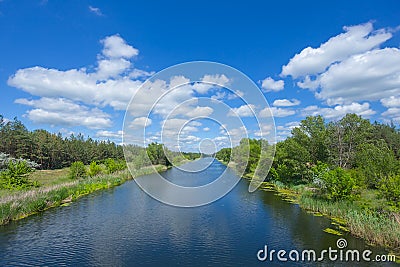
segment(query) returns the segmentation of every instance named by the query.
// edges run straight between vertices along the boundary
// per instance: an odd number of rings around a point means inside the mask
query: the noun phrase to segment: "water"
[[[118,187],[88,195],[66,207],[57,207],[0,228],[0,266],[138,266],[254,266],[293,265],[304,266],[307,262],[293,263],[281,263],[275,258],[274,262],[260,262],[255,254],[267,244],[270,250],[314,249],[318,251],[331,247],[335,249],[338,237],[322,232],[325,228],[330,227],[330,221],[325,218],[311,216],[303,211],[296,205],[285,202],[270,192],[259,191],[248,193],[248,182],[242,179],[229,194],[212,204],[195,208],[181,208],[164,205],[145,194],[133,180]],[[181,185],[205,184],[215,179],[226,167],[215,160],[209,169],[200,173],[188,175],[174,168],[164,173],[165,178]],[[363,241],[345,235],[348,244],[347,248],[363,250],[369,248]],[[361,265],[370,266],[374,264],[362,262],[351,262],[349,266]],[[323,266],[334,266],[334,262],[327,261],[317,264]],[[386,253],[378,248],[370,248],[375,253]],[[189,164],[204,164],[207,158]],[[154,175],[148,175],[140,179],[155,179]],[[232,171],[227,170],[231,176],[235,175]],[[344,263],[336,262],[337,267]]]

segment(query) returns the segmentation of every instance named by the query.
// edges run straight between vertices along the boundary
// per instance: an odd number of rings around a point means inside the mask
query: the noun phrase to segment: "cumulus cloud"
[[[317,97],[328,101],[328,104],[338,104],[366,100],[372,101],[377,100],[395,95],[400,95],[400,50],[396,48],[375,49],[362,54],[355,55],[339,63],[333,65],[324,73],[320,76],[319,81],[321,89],[319,93],[317,93]]]
[[[381,99],[381,102],[383,106],[391,108],[389,107],[400,107],[400,96],[394,97],[396,96],[390,96],[389,98],[385,98]]]
[[[74,103],[75,102],[62,98],[49,98],[45,97],[37,100],[20,99],[16,99],[15,103],[26,105],[34,107],[34,109],[28,111],[26,115],[29,119],[35,123],[42,124],[49,124],[53,126],[82,126],[94,129],[98,129],[110,127],[112,123],[109,115],[97,108],[92,108]]]
[[[376,112],[370,108],[370,104],[366,102],[362,104],[357,103],[353,102],[353,103],[346,105],[338,105],[332,108],[322,108],[315,105],[306,107],[302,111],[302,115],[307,116],[314,116],[321,115],[328,119],[339,119],[344,116],[348,113],[354,113],[364,117],[368,117],[375,114]]]
[[[204,75],[201,79],[201,82],[197,82],[193,85],[193,89],[199,94],[203,94],[207,93],[210,89],[216,86],[221,87],[227,87],[230,83],[230,79],[226,76],[223,74],[216,74],[212,75],[210,74],[206,74],[208,75]]]
[[[131,58],[138,55],[139,54],[139,50],[127,44],[123,38],[122,38],[118,35],[113,35],[108,37],[107,37],[101,41],[104,47],[102,51],[103,55],[109,58]]]
[[[267,92],[272,91],[276,92],[284,89],[284,82],[285,81],[281,80],[276,81],[270,77],[268,77],[262,81],[262,88],[266,90]]]
[[[285,107],[296,106],[300,104],[300,101],[296,99],[290,99],[292,100],[284,99],[278,99],[274,101],[272,105],[278,107]]]
[[[214,110],[210,107],[206,106],[207,107],[203,107],[197,106],[192,110],[187,113],[187,114],[189,117],[193,117],[208,116],[212,114]]]
[[[133,80],[126,73],[130,71],[131,63],[128,58],[138,54],[138,50],[126,44],[124,40],[118,35],[113,35],[102,40],[104,47],[103,54],[99,56],[98,65],[95,72],[89,72],[86,68],[65,70],[65,71],[37,66],[29,68],[20,69],[8,79],[8,84],[36,96],[43,97],[59,97],[81,102],[102,107],[108,105],[117,110],[124,110],[132,97],[143,83],[139,80]]]
[[[150,118],[144,117],[138,117],[134,119],[133,120],[129,125],[128,127],[131,128],[136,129],[134,128],[142,129],[151,125],[152,124],[152,120]]]
[[[228,116],[234,116],[245,117],[249,117],[254,116],[255,112],[255,106],[252,104],[245,104],[247,105],[243,105],[237,108],[233,108],[228,112]]]
[[[292,76],[294,79],[302,76],[319,74],[325,71],[332,63],[344,60],[350,56],[368,51],[378,46],[392,37],[391,33],[385,30],[373,31],[373,27],[372,23],[362,24],[343,28],[345,32],[329,39],[328,41],[320,45],[320,47],[316,48],[307,47],[293,57],[288,64],[282,67],[282,76]]]
[[[260,111],[259,115],[261,118],[276,117],[285,117],[293,115],[296,113],[294,110],[290,109],[273,107],[268,108],[268,107]]]
[[[340,105],[335,107],[355,107],[353,103],[363,101],[379,101],[383,104],[391,97],[396,97],[400,95],[400,50],[396,47],[379,48],[381,45],[392,37],[391,31],[387,29],[374,30],[371,22],[343,28],[345,32],[331,38],[316,48],[307,47],[290,59],[289,63],[282,67],[281,76],[292,76],[297,82],[298,87],[314,91],[316,97],[331,106]]]

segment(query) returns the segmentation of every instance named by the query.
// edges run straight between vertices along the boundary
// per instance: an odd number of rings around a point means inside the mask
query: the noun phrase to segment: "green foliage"
[[[87,176],[85,165],[80,161],[79,161],[72,163],[72,164],[70,168],[69,177],[72,179],[86,178]]]
[[[102,160],[108,158],[122,159],[124,156],[122,146],[119,146],[112,142],[108,141],[100,141],[89,138],[85,139],[82,134],[72,135],[67,138],[63,138],[62,134],[55,134],[41,129],[32,131],[28,131],[21,121],[16,118],[10,121],[6,121],[0,114],[0,151],[16,158],[22,158],[31,160],[40,164],[40,169],[56,169],[68,167],[75,161],[81,161],[85,164],[89,164],[91,161]]]
[[[335,169],[324,172],[321,177],[324,184],[323,188],[326,193],[327,198],[335,201],[340,200],[350,200],[354,199],[357,195],[356,188],[357,190],[357,183],[355,179],[351,176],[349,172],[339,167],[335,168]]]
[[[280,181],[284,183],[288,183],[295,184],[305,183],[311,180],[311,175],[309,167],[311,159],[309,151],[293,138],[289,138],[277,144],[276,149],[275,159],[273,163],[274,172],[272,178],[275,180]]]
[[[400,174],[391,174],[386,177],[380,182],[379,189],[381,193],[386,199],[388,203],[394,210],[399,211],[400,209]]]
[[[327,161],[329,156],[328,145],[328,133],[323,116],[318,116],[309,116],[305,119],[301,121],[299,127],[295,127],[292,131],[292,136],[295,141],[304,148],[308,151],[311,162],[315,163],[318,161]]]
[[[88,174],[88,175],[92,177],[98,175],[102,173],[102,169],[100,165],[99,165],[94,161],[92,162],[91,163],[89,167]]]
[[[9,161],[6,169],[3,169],[0,173],[0,188],[11,189],[20,189],[29,187],[34,186],[38,186],[38,184],[29,180],[27,175],[35,170],[24,160],[16,160],[14,161]]]
[[[149,158],[151,162],[151,164],[156,165],[161,164],[159,165],[163,165],[170,166],[171,164],[168,159],[165,153],[166,152],[168,152],[166,148],[164,148],[164,145],[154,142],[150,144],[149,144],[146,150]],[[166,150],[165,152],[163,151]]]
[[[355,157],[355,165],[358,169],[364,178],[365,184],[370,188],[377,188],[381,180],[388,176],[391,173],[396,172],[399,168],[399,161],[395,157],[395,155],[393,151],[389,149],[389,148],[385,142],[379,142],[376,144],[368,143],[360,145],[357,150]]]
[[[227,163],[231,160],[231,156],[232,150],[231,148],[223,148],[217,152],[216,155],[215,155],[217,159]]]
[[[109,158],[104,161],[107,171],[107,173],[111,174],[121,170],[124,170],[126,167],[126,165],[125,161],[121,160],[115,160],[111,158]]]

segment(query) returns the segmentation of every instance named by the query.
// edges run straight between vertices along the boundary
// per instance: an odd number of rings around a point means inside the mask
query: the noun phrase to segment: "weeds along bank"
[[[27,190],[14,191],[0,198],[0,224],[6,224],[13,220],[17,220],[53,207],[67,205],[71,202],[83,196],[99,190],[111,188],[120,185],[126,181],[142,175],[165,171],[168,167],[160,165],[153,167],[145,167],[130,173],[127,169],[110,174],[101,174],[91,177],[77,179],[54,185],[36,188],[32,188]]]

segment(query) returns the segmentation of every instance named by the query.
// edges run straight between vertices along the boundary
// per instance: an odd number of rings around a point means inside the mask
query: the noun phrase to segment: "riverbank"
[[[6,194],[3,192],[0,198],[0,225],[6,224],[12,221],[18,220],[53,207],[62,206],[66,206],[77,199],[83,196],[99,190],[111,188],[120,185],[125,182],[134,178],[156,172],[161,172],[167,170],[167,166],[158,165],[154,167],[145,167],[135,171],[131,174],[128,170],[121,171],[113,174],[102,174],[97,176],[84,179],[74,180],[66,180],[63,176],[58,179],[61,183],[53,183],[49,182],[46,186],[20,191],[10,191]]]
[[[344,236],[350,234],[356,237],[364,239],[367,243],[371,245],[384,247],[397,256],[397,260],[400,264],[400,215],[392,212],[385,212],[376,210],[366,204],[367,200],[363,199],[354,202],[346,201],[339,201],[335,202],[317,198],[313,193],[313,189],[303,185],[295,186],[289,186],[279,183],[267,182],[263,182],[260,189],[265,191],[272,192],[282,197],[282,199],[291,203],[297,204],[303,209],[314,216],[325,216],[331,220],[331,227],[324,229],[325,232],[339,236]],[[247,175],[242,178],[249,180],[251,179],[251,175]]]

